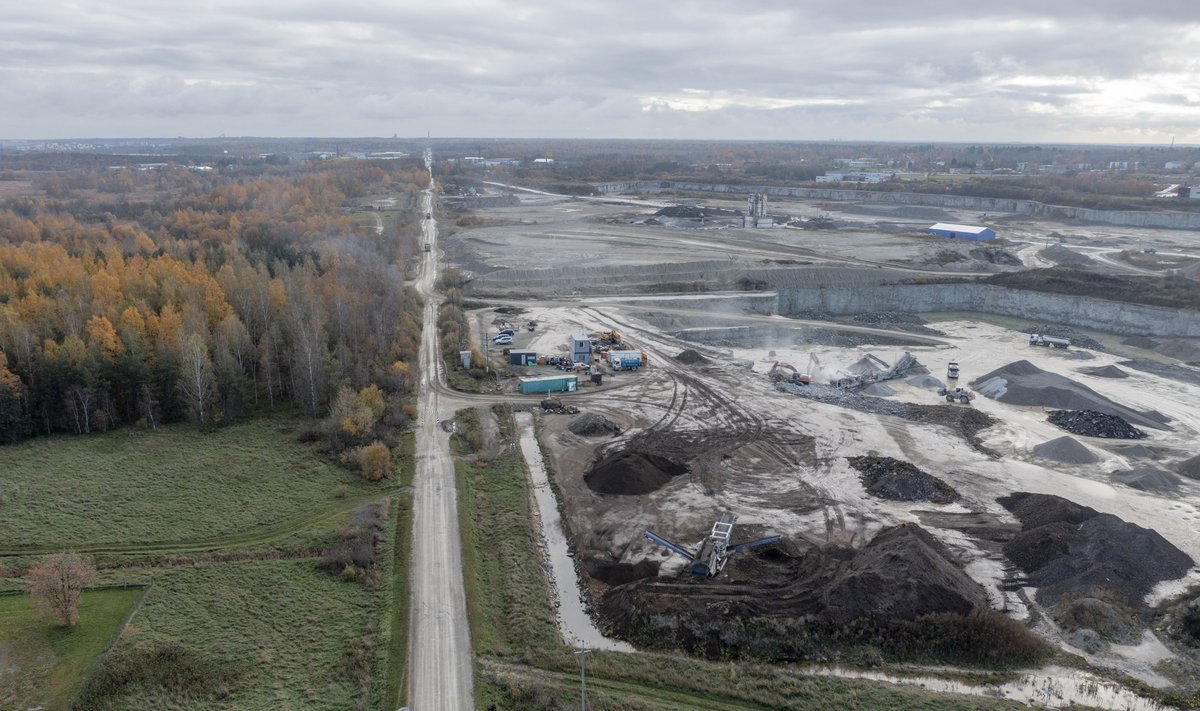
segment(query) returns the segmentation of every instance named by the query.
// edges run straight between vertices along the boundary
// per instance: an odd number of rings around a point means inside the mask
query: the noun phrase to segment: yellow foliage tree
[[[363,477],[371,481],[377,481],[389,477],[391,472],[391,466],[390,451],[386,445],[378,440],[363,449],[360,461]]]

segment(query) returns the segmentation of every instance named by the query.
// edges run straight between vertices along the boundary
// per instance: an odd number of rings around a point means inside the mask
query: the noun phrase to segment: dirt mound
[[[594,491],[601,494],[622,495],[638,495],[651,493],[661,488],[675,477],[687,473],[686,466],[660,455],[645,452],[623,451],[598,460],[584,476],[585,483]]]
[[[867,492],[880,498],[899,501],[929,501],[935,503],[950,503],[958,498],[958,493],[950,486],[941,480],[921,470],[911,463],[889,457],[867,456],[847,457],[848,464],[861,473],[860,477]]]
[[[1078,372],[1096,377],[1111,378],[1128,378],[1130,374],[1114,365],[1102,366],[1082,368]]]
[[[1073,411],[1065,410],[1056,410],[1049,413],[1047,421],[1067,431],[1077,435],[1115,439],[1143,439],[1147,437],[1146,433],[1132,426],[1121,417],[1101,412],[1086,410]]]
[[[879,397],[887,397],[895,395],[896,391],[889,386],[883,383],[872,383],[863,389],[863,393],[870,396]]]
[[[1175,471],[1180,475],[1192,479],[1200,480],[1200,454],[1178,463],[1175,467]]]
[[[711,363],[711,360],[701,354],[693,349],[686,349],[673,358],[678,362],[689,365],[694,365],[698,364],[702,365]]]
[[[905,382],[915,387],[935,389],[945,387],[946,383],[934,376],[929,374],[924,375],[918,375],[907,378]]]
[[[1070,631],[1092,630],[1101,639],[1122,644],[1138,644],[1142,636],[1142,628],[1137,622],[1135,615],[1125,608],[1093,597],[1087,597],[1074,601],[1058,612],[1056,616],[1059,624]],[[1097,651],[1097,646],[1085,643],[1084,645],[1075,644],[1089,651]]]
[[[593,578],[611,586],[621,585],[638,580],[656,576],[659,569],[659,564],[648,560],[644,560],[634,564],[593,561],[586,566],[588,574]]]
[[[1160,449],[1139,444],[1133,445],[1119,445],[1112,447],[1113,451],[1122,456],[1144,459],[1149,459],[1157,461],[1163,459],[1163,453]]]
[[[971,382],[971,386],[984,396],[1006,403],[1020,406],[1049,407],[1066,410],[1088,410],[1106,413],[1143,426],[1164,430],[1162,422],[1148,413],[1143,413],[1121,405],[1101,395],[1085,385],[1064,376],[1043,370],[1026,360],[1021,360],[999,368]]]
[[[1084,445],[1070,437],[1065,436],[1042,443],[1033,447],[1033,451],[1036,456],[1058,462],[1069,464],[1090,464],[1100,461],[1100,458]]]
[[[1022,532],[1003,546],[1005,554],[1029,575],[1031,584],[1038,587],[1037,599],[1044,604],[1054,605],[1071,598],[1098,596],[1141,610],[1144,596],[1160,581],[1179,578],[1193,566],[1191,558],[1153,531],[1055,496],[1022,492],[997,499],[999,503],[1014,514],[1022,523]]]
[[[1113,480],[1141,491],[1158,492],[1164,492],[1177,490],[1181,482],[1178,476],[1168,470],[1145,466],[1132,469],[1113,472],[1111,476]]]
[[[602,436],[615,435],[621,433],[621,427],[604,416],[594,413],[586,413],[568,423],[567,429],[576,435],[585,436]]]
[[[1069,249],[1061,245],[1053,245],[1039,251],[1038,255],[1061,266],[1072,267],[1083,267],[1092,266],[1096,264],[1094,260],[1087,256]]]

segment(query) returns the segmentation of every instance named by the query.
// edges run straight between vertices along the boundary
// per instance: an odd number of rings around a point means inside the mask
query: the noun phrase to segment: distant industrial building
[[[864,172],[860,171],[848,172],[827,171],[825,175],[816,176],[815,180],[819,183],[839,182],[882,183],[889,181],[894,178],[895,174],[888,172]]]
[[[926,229],[929,234],[945,237],[964,239],[974,241],[982,241],[996,238],[996,232],[988,227],[964,225],[948,223],[937,223]]]

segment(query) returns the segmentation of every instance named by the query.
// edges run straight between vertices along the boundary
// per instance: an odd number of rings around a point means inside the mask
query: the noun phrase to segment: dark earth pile
[[[1146,433],[1132,426],[1119,416],[1088,410],[1071,411],[1067,410],[1056,410],[1049,413],[1047,421],[1067,431],[1078,435],[1114,439],[1143,439],[1147,437]]]
[[[1062,463],[1071,464],[1090,464],[1100,461],[1100,458],[1084,445],[1071,437],[1065,436],[1033,446],[1033,451],[1036,456]]]
[[[1163,429],[1162,416],[1155,413],[1143,413],[1121,405],[1105,397],[1083,384],[1061,375],[1043,370],[1027,360],[1021,360],[1004,366],[988,373],[969,383],[981,394],[992,399],[1014,405],[1103,412],[1146,427]]]
[[[848,464],[860,473],[860,478],[867,492],[879,498],[898,501],[929,501],[935,503],[950,503],[958,498],[958,493],[950,486],[941,480],[921,470],[911,463],[889,457],[869,456],[847,457]]]
[[[1149,459],[1157,461],[1163,459],[1164,455],[1163,450],[1156,448],[1140,444],[1129,444],[1127,445],[1116,445],[1112,447],[1113,451],[1121,456],[1144,459]]]
[[[1143,466],[1125,470],[1116,471],[1111,474],[1113,480],[1138,490],[1152,492],[1167,492],[1177,490],[1182,480],[1172,472],[1154,467]]]
[[[1087,256],[1069,249],[1061,245],[1056,244],[1045,248],[1039,251],[1038,255],[1061,266],[1070,267],[1085,267],[1094,265],[1097,263]]]
[[[645,452],[623,451],[608,456],[596,462],[584,476],[585,483],[594,491],[601,494],[628,495],[648,494],[661,488],[674,478],[688,472],[686,466],[659,455]]]
[[[1114,365],[1100,366],[1095,367],[1081,368],[1078,372],[1096,377],[1111,378],[1128,378],[1129,374],[1125,371]]]
[[[1004,553],[1029,576],[1031,584],[1038,587],[1037,599],[1045,605],[1054,605],[1066,600],[1088,596],[1096,596],[1137,609],[1143,609],[1143,598],[1160,581],[1179,578],[1193,566],[1193,560],[1156,532],[1055,496],[1021,492],[997,499],[999,503],[1014,514],[1022,524],[1022,532],[1004,545]]]
[[[694,349],[686,349],[674,357],[676,361],[687,365],[704,364],[712,362]]]
[[[1021,625],[989,611],[986,591],[966,574],[951,552],[920,526],[909,523],[885,529],[860,550],[812,547],[798,550],[793,542],[732,557],[719,577],[698,582],[683,572],[679,576],[642,579],[607,589],[598,607],[606,630],[640,645],[658,648],[683,648],[714,658],[748,655],[765,660],[834,659],[847,648],[869,646],[896,656],[980,654],[1037,657],[1044,649]],[[1011,642],[1003,653],[995,654],[981,636]],[[956,644],[943,644],[946,639],[958,640]]]
[[[620,426],[603,416],[596,413],[585,413],[570,422],[566,428],[574,434],[582,436],[600,436],[615,435],[621,432]]]
[[[1200,480],[1200,454],[1178,463],[1175,468],[1177,473],[1188,478],[1193,479]]]

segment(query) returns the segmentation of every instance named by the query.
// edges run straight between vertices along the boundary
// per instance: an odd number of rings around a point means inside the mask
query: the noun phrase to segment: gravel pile
[[[1177,473],[1185,477],[1192,479],[1200,480],[1200,454],[1178,463],[1175,468]]]
[[[941,504],[950,503],[960,497],[953,488],[941,480],[921,470],[911,463],[889,457],[872,456],[846,457],[850,466],[860,472],[860,478],[868,493],[883,499],[899,501],[928,501]]]
[[[1116,471],[1111,475],[1113,480],[1141,491],[1156,492],[1167,492],[1177,490],[1181,482],[1180,478],[1170,471],[1153,467],[1145,466],[1127,470]]]
[[[1069,249],[1061,245],[1053,245],[1039,251],[1038,255],[1055,263],[1061,266],[1076,267],[1083,267],[1095,265],[1097,263],[1087,256]]]
[[[601,415],[594,413],[586,413],[568,423],[567,427],[572,433],[582,436],[602,436],[615,435],[621,432],[620,426]]]
[[[1117,454],[1127,457],[1143,459],[1149,459],[1157,461],[1163,459],[1163,452],[1159,449],[1139,444],[1133,445],[1117,445],[1112,448]],[[1197,475],[1200,476],[1200,471]]]
[[[1045,407],[1067,410],[1096,411],[1113,415],[1141,426],[1159,429],[1165,429],[1160,417],[1152,413],[1143,413],[1116,403],[1081,383],[1061,375],[1043,370],[1027,360],[1021,360],[1001,367],[971,382],[971,386],[982,395],[1005,403],[1022,406]]]
[[[1055,496],[1021,492],[997,500],[1021,521],[1022,532],[1004,545],[1005,554],[1029,575],[1031,584],[1038,588],[1037,599],[1046,606],[1086,596],[1095,596],[1145,611],[1144,598],[1158,582],[1180,578],[1193,566],[1192,559],[1156,532]]]
[[[913,386],[917,387],[935,389],[945,387],[945,383],[933,375],[926,374],[922,375],[918,375],[907,378],[905,382]]]
[[[687,365],[708,364],[712,361],[693,349],[686,349],[674,357],[676,361]]]
[[[863,389],[863,393],[870,396],[881,397],[887,397],[895,395],[896,391],[889,386],[883,383],[874,383]]]
[[[1076,435],[1115,439],[1143,439],[1147,437],[1146,433],[1134,427],[1121,417],[1091,410],[1056,410],[1050,412],[1047,419],[1050,423]]]
[[[1100,458],[1084,445],[1068,435],[1033,446],[1033,451],[1036,456],[1046,459],[1067,464],[1089,464],[1099,462]]]
[[[1096,377],[1111,378],[1128,378],[1130,374],[1114,365],[1102,366],[1082,368],[1078,372]]]

